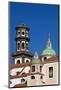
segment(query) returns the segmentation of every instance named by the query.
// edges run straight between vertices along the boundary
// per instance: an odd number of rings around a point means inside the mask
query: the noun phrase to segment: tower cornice
[[[25,29],[30,30],[30,28],[25,24],[20,24],[22,25],[17,25],[16,28],[16,30],[23,28],[27,28]]]
[[[28,37],[16,37],[15,40],[21,40],[19,39],[24,40],[30,41],[30,38]]]
[[[25,55],[30,57],[34,57],[33,56],[31,52],[20,51],[15,53],[11,56],[14,57],[16,57],[21,55]]]

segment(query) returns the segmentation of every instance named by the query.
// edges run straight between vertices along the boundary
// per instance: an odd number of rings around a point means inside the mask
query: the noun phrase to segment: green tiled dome
[[[48,56],[52,55],[56,55],[55,51],[52,49],[52,44],[50,38],[50,33],[49,35],[47,43],[46,48],[44,51],[43,49],[42,56],[47,56],[48,54]]]
[[[38,57],[38,55],[36,51],[35,53],[33,61],[32,59],[32,64],[40,64],[41,62]]]
[[[43,57],[45,55],[51,56],[49,55],[56,55],[56,54],[54,50],[50,48],[46,48],[42,53]]]

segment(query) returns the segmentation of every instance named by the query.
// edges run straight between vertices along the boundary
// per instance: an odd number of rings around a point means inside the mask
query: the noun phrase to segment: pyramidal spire
[[[38,59],[38,54],[39,53],[35,52],[34,57],[34,59]]]
[[[52,45],[50,37],[50,32],[48,35],[47,47],[46,45],[47,48],[52,48]]]

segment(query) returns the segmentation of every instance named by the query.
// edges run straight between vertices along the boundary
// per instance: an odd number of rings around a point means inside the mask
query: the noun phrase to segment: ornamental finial
[[[52,46],[50,38],[50,32],[48,35],[47,47],[48,48],[52,48]]]

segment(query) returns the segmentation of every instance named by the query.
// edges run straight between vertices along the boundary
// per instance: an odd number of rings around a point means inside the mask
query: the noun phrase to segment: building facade
[[[59,84],[58,79],[58,66],[59,64],[58,59],[58,55],[57,57],[56,53],[52,47],[52,44],[50,39],[50,35],[49,35],[46,47],[45,51],[44,49],[41,55],[41,59],[38,55],[36,51],[33,57],[33,55],[29,49],[29,43],[30,39],[29,36],[29,32],[30,28],[24,24],[21,25],[17,26],[16,29],[16,39],[15,37],[16,43],[16,53],[15,53],[12,55],[14,64],[11,64],[10,66],[10,70],[9,74],[10,72],[9,81],[9,87],[22,87],[33,86],[48,85],[54,85]]]

